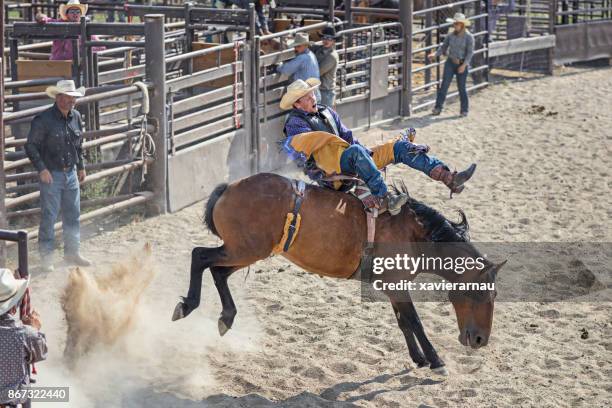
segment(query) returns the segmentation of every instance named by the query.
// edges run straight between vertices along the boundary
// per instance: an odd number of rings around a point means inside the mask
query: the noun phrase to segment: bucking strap
[[[296,195],[294,206],[292,213],[288,213],[286,219],[281,240],[273,249],[273,253],[287,252],[292,244],[299,230],[301,219],[301,215],[299,214],[304,196],[305,188],[305,182],[301,180],[292,180],[292,186]]]

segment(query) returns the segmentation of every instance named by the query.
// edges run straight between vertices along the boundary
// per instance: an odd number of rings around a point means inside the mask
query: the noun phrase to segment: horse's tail
[[[219,237],[219,235],[214,224],[213,217],[213,211],[216,204],[218,200],[223,194],[228,187],[228,183],[223,183],[218,185],[213,191],[210,196],[205,206],[204,222],[210,231],[214,234]]]

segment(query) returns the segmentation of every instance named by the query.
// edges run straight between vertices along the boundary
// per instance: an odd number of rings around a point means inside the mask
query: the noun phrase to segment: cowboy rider
[[[462,172],[452,172],[442,161],[426,153],[430,150],[428,145],[415,144],[404,138],[395,139],[370,149],[360,144],[351,131],[344,125],[335,111],[325,105],[318,105],[314,92],[321,85],[319,80],[311,78],[305,81],[297,80],[288,86],[287,91],[281,99],[280,106],[281,110],[290,110],[284,128],[285,137],[283,147],[290,157],[305,166],[305,170],[309,177],[316,179],[336,174],[355,174],[366,183],[374,196],[378,198],[380,205],[386,197],[388,210],[393,215],[399,212],[408,197],[404,194],[396,194],[389,191],[379,170],[392,163],[403,163],[426,174],[431,178],[445,184],[452,193],[459,193],[464,189],[464,185],[472,176],[476,168],[476,164],[472,164]],[[313,167],[313,158],[316,162]]]

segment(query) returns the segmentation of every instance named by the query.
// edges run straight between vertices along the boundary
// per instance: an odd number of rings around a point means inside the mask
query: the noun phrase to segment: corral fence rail
[[[413,111],[432,107],[441,80],[444,61],[427,56],[441,44],[452,25],[445,20],[455,12],[463,12],[470,19],[476,43],[468,89],[474,90],[487,86],[489,69],[509,57],[539,54],[546,69],[551,67],[556,35],[566,28],[584,30],[610,23],[609,2],[549,2],[538,0],[512,2],[514,8],[493,8],[493,3],[474,0],[449,1],[427,0],[415,11],[411,2],[400,2],[400,10],[355,8],[350,4],[343,10],[331,10],[326,0],[312,3],[308,25],[265,35],[257,35],[255,10],[218,10],[191,4],[152,7],[145,5],[128,6],[125,11],[140,21],[132,24],[102,23],[82,20],[81,24],[56,23],[42,27],[34,23],[11,22],[7,54],[11,65],[3,68],[10,77],[3,88],[7,93],[3,106],[4,129],[2,201],[6,208],[1,221],[18,227],[39,214],[37,176],[23,153],[26,132],[19,126],[27,126],[32,117],[46,108],[44,88],[64,75],[25,79],[19,76],[19,58],[35,61],[49,49],[51,39],[62,38],[73,41],[74,59],[67,62],[70,76],[87,88],[87,95],[77,103],[86,123],[84,148],[88,159],[82,220],[143,204],[153,213],[176,211],[206,197],[217,184],[261,171],[272,171],[287,163],[279,147],[286,115],[278,106],[288,79],[277,74],[276,67],[294,56],[293,50],[286,48],[287,39],[300,32],[309,32],[317,42],[319,29],[332,24],[338,32],[337,50],[340,58],[336,88],[337,110],[349,128],[363,128],[409,115]],[[305,5],[281,1],[278,5],[293,13],[300,12]],[[395,21],[375,22],[393,15]],[[87,193],[90,188],[96,191],[89,197]],[[107,48],[93,52],[99,45]]]

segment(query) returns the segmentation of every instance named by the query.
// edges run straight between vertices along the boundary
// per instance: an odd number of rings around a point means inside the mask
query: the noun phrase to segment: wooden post
[[[5,23],[4,8],[4,2],[0,0],[0,44],[2,48],[3,55],[0,59],[0,167],[1,165],[0,174],[0,229],[6,229],[7,225],[7,220],[5,204],[5,183],[4,160],[4,125],[3,121],[4,101],[4,72],[5,68],[4,47],[4,28]],[[6,267],[6,247],[5,242],[3,239],[0,243],[0,267]]]
[[[402,78],[401,101],[401,116],[405,117],[410,116],[411,112],[412,92],[412,41],[413,1],[400,1],[400,9],[399,20],[403,27],[402,64]]]
[[[164,214],[167,210],[167,166],[168,160],[167,137],[168,124],[166,110],[166,77],[164,34],[164,14],[152,14],[144,16],[145,24],[145,40],[146,80],[154,86],[150,92],[150,98],[148,120],[156,129],[152,136],[156,147],[156,156],[148,171],[148,183],[154,195],[147,209],[150,214]]]

